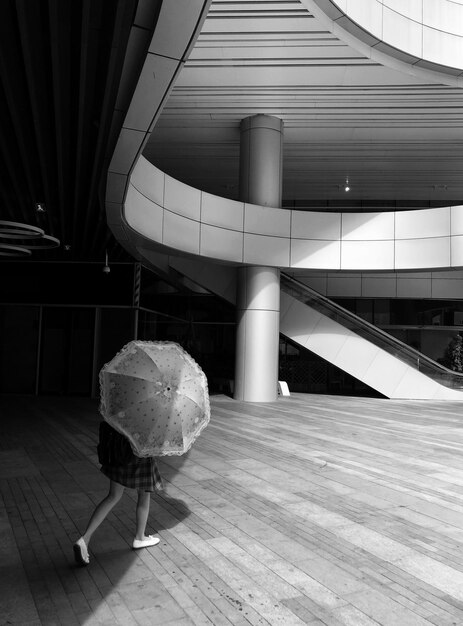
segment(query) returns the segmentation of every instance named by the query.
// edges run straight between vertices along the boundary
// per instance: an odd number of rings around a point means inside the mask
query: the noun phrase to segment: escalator
[[[451,371],[430,358],[321,295],[307,286],[282,272],[281,277],[280,322],[280,333],[293,343],[307,349],[385,397],[393,399],[438,400],[463,401],[463,374]],[[236,279],[236,268],[191,258],[169,257],[168,265],[174,272],[235,305]]]
[[[388,398],[410,399],[463,400],[463,374],[451,371],[411,347],[326,298],[302,283],[282,273],[281,278],[280,332],[292,341],[316,354]]]

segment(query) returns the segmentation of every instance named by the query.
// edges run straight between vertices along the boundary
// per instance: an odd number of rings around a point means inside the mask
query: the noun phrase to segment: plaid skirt
[[[126,487],[150,492],[163,490],[163,482],[156,461],[152,456],[145,458],[136,458],[136,460],[123,466],[117,466],[102,465],[101,472],[110,479]]]

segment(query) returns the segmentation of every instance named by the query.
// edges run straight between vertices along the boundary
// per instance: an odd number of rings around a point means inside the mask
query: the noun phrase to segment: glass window
[[[2,306],[0,310],[0,335],[2,339],[0,343],[0,391],[4,393],[18,393],[35,394],[39,320],[40,308],[31,306]]]
[[[356,314],[363,319],[373,324],[373,305],[374,301],[371,299],[359,298],[361,299],[357,299]]]
[[[387,299],[377,299],[374,304],[374,324],[378,326],[386,325],[390,324],[390,301]]]
[[[43,307],[43,313],[39,389],[41,394],[78,395],[89,395],[91,391],[91,381],[93,362],[94,308],[48,307]]]

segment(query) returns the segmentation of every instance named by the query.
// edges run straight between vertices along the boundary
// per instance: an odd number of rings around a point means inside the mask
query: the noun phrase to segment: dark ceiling
[[[34,225],[60,240],[61,245],[54,250],[34,251],[30,258],[37,260],[103,261],[106,249],[114,261],[129,258],[115,241],[106,225],[104,203],[107,166],[120,129],[113,113],[118,93],[129,36],[139,0],[2,0],[0,7],[0,166],[2,174],[0,184],[0,219]],[[36,203],[43,203],[46,209],[43,213],[36,210]],[[21,244],[15,241],[0,239],[0,243]],[[133,88],[138,77],[136,73],[131,78]]]

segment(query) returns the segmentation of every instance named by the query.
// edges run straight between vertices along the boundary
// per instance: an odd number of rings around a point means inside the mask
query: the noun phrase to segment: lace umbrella
[[[201,368],[181,346],[173,342],[155,342],[134,340],[129,343],[108,363],[100,370],[101,413],[107,422],[128,438],[135,454],[140,457],[172,455],[181,455],[188,451],[195,440],[211,419],[207,380]]]

